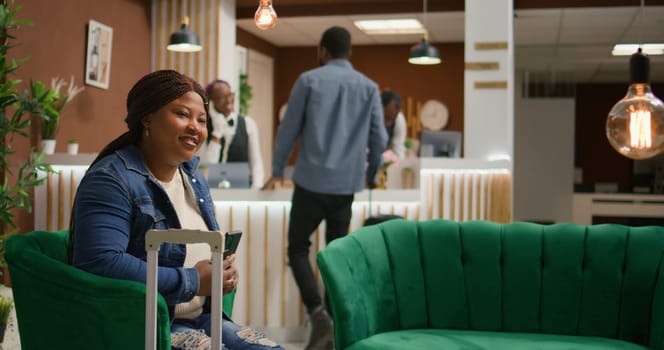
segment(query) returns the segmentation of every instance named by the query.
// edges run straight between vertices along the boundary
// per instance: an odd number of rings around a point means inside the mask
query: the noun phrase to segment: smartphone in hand
[[[225,248],[223,254],[224,258],[235,253],[237,249],[242,235],[242,231],[237,230],[235,231],[230,231],[225,234]]]

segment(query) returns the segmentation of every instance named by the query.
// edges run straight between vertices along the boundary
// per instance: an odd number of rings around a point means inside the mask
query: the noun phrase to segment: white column
[[[514,95],[513,0],[465,0],[465,58],[466,66],[464,80],[464,157],[476,159],[513,159]]]
[[[218,78],[228,81],[234,91],[238,89],[239,79],[235,60],[236,32],[236,0],[223,0],[220,7],[218,31],[218,43],[217,66]]]

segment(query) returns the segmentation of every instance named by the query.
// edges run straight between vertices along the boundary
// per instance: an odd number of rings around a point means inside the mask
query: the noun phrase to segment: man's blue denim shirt
[[[174,208],[162,186],[146,167],[138,150],[134,145],[125,147],[102,159],[89,169],[79,185],[73,210],[73,236],[72,263],[77,267],[95,274],[114,278],[146,282],[146,268],[145,234],[150,229],[182,228]],[[193,268],[182,268],[186,252],[184,245],[164,243],[159,250],[158,290],[170,305],[191,300],[198,290],[199,280],[197,271]],[[197,168],[199,160],[197,156],[192,160],[181,164],[180,168],[194,191],[202,217],[211,231],[219,229],[214,213],[214,206],[207,183]]]

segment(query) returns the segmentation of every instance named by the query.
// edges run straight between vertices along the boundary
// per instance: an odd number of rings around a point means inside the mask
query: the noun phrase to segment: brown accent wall
[[[413,111],[418,104],[430,99],[440,100],[448,107],[450,118],[446,129],[463,131],[464,55],[464,43],[453,43],[451,44],[435,44],[440,51],[443,63],[432,66],[418,66],[407,63],[411,45],[375,45],[353,46],[350,60],[355,69],[363,73],[376,82],[381,90],[394,90],[402,96],[404,114],[407,107],[407,98],[412,98]],[[287,47],[277,49],[275,60],[275,92],[274,101],[275,135],[278,124],[278,112],[280,107],[288,101],[291,89],[300,73],[318,67],[317,47]],[[297,146],[288,163],[294,163]]]
[[[450,114],[450,120],[446,129],[463,131],[464,55],[464,47],[462,42],[451,44],[436,44],[443,59],[442,64],[431,66],[418,66],[407,63],[411,45],[386,45],[354,46],[350,60],[355,68],[366,75],[378,84],[381,90],[389,89],[398,92],[404,100],[404,105],[407,97],[412,97],[414,101],[423,102],[430,99],[438,99],[448,107]],[[279,48],[275,63],[275,116],[280,106],[287,102],[292,87],[299,74],[307,70],[312,69],[318,66],[316,47],[297,47],[293,48]]]
[[[61,1],[21,0],[16,3],[23,6],[18,18],[31,20],[33,25],[20,28],[14,35],[21,44],[9,52],[15,58],[32,56],[16,73],[17,78],[27,81],[32,80],[41,81],[50,86],[51,77],[62,77],[68,79],[73,75],[77,86],[84,85],[84,71],[86,50],[87,24],[91,18],[113,28],[112,52],[109,90],[89,86],[62,110],[60,128],[57,134],[56,152],[66,152],[67,140],[74,137],[80,142],[80,153],[97,153],[110,141],[126,130],[124,122],[126,94],[137,79],[150,71],[150,0],[119,0],[107,1],[73,0]],[[16,215],[22,232],[31,231],[33,227],[33,215],[21,212]],[[16,143],[17,157],[24,159],[29,155],[29,144]],[[34,134],[39,131],[33,126]]]

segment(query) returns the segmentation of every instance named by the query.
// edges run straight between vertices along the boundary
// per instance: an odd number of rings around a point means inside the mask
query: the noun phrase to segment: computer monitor
[[[420,157],[438,157],[461,158],[461,146],[462,134],[458,131],[440,131],[422,130],[420,136]]]
[[[235,189],[250,188],[250,170],[248,162],[230,162],[228,163],[224,163],[206,164],[208,168],[208,176],[207,178],[210,189],[219,188],[230,188]]]

